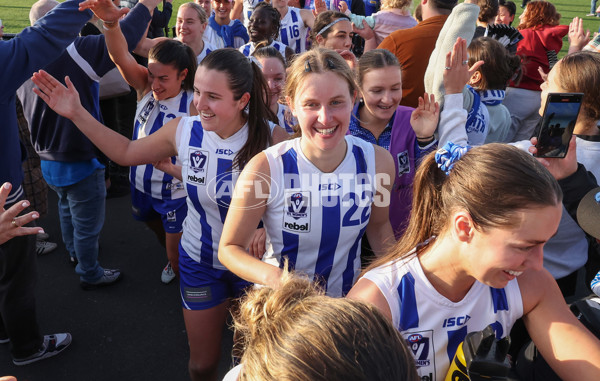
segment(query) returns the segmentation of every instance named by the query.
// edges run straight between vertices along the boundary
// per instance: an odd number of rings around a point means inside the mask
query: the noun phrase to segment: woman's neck
[[[278,102],[273,102],[269,107],[272,112],[277,116],[279,110],[279,106]],[[285,126],[280,126],[283,127]]]
[[[204,48],[204,42],[202,38],[201,37],[197,43],[195,40],[193,45],[189,45],[192,49],[195,55],[197,56],[202,53],[202,52]]]
[[[332,173],[340,165],[346,156],[347,146],[346,140],[342,139],[338,145],[334,149],[326,150],[321,150],[315,147],[311,147],[306,143],[306,139],[300,139],[300,146],[303,153],[308,160],[323,173]]]
[[[598,121],[585,120],[579,117],[574,128],[574,134],[581,135],[600,135],[600,129],[597,125]]]
[[[275,7],[275,10],[276,8],[279,12],[282,20],[284,18],[288,11],[288,5],[286,5],[279,8]]]
[[[427,278],[434,288],[442,295],[453,302],[459,302],[464,298],[473,285],[475,280],[461,265],[463,263],[460,247],[452,238],[446,234],[438,237],[428,249],[419,255],[419,260],[424,273]]]
[[[376,117],[372,114],[369,111],[364,105],[358,108],[359,114],[360,126],[370,131],[374,136],[377,141],[381,134],[389,124],[390,120],[382,120]]]
[[[239,117],[234,120],[226,127],[222,128],[215,132],[220,138],[224,140],[229,138],[234,135],[241,130],[247,121],[246,117],[240,114]]]

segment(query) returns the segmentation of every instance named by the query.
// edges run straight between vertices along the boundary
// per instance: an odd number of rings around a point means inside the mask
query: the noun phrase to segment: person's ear
[[[476,71],[475,71],[469,80],[469,85],[476,87],[479,85],[482,79],[482,76],[480,71],[478,70]]]
[[[290,97],[288,96],[285,97],[286,104],[287,104],[290,111],[294,117],[297,117],[296,113],[295,106],[292,101]]]
[[[453,214],[452,221],[452,229],[454,234],[460,242],[467,243],[471,242],[476,230],[475,225],[469,213],[465,211],[460,211]]]
[[[243,94],[238,102],[238,107],[240,111],[244,110],[249,103],[250,99],[250,94],[247,92]]]
[[[323,44],[325,40],[323,36],[321,35],[317,35],[315,38],[315,39],[317,43],[317,45],[321,45]]]
[[[182,70],[179,74],[179,79],[180,81],[184,81],[187,76],[188,72],[188,69],[186,68]]]

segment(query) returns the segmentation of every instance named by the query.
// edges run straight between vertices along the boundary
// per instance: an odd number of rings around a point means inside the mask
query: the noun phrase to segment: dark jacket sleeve
[[[576,214],[579,203],[584,196],[591,190],[599,186],[596,179],[592,173],[587,171],[585,167],[581,164],[578,164],[578,168],[576,172],[570,176],[558,181],[559,184],[563,192],[563,204],[570,215],[577,222],[577,218]]]
[[[92,12],[88,10],[81,12],[77,9],[80,0],[67,0],[59,5],[38,21],[34,26],[26,28],[13,39],[6,41],[0,41],[0,65],[5,69],[0,71],[0,82],[2,89],[0,96],[0,103],[6,102],[9,98],[13,98],[16,90],[36,71],[42,68],[62,54],[67,46],[74,40],[83,26],[92,16]]]

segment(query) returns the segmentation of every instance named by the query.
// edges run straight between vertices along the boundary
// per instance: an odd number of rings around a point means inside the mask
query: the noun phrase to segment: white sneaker
[[[163,270],[161,276],[161,281],[166,284],[167,284],[174,280],[176,276],[172,268],[170,263],[168,263]]]
[[[56,333],[58,334],[44,336],[44,342],[42,348],[36,353],[28,357],[19,359],[17,358],[13,358],[13,363],[18,366],[25,365],[54,356],[58,354],[64,350],[70,345],[72,338],[69,333]]]
[[[36,252],[38,255],[42,255],[47,254],[51,252],[57,248],[57,244],[52,242],[46,241],[38,241],[40,240],[36,241]]]

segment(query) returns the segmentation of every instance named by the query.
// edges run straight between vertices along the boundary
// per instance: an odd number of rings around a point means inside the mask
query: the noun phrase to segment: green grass
[[[29,10],[31,6],[37,0],[0,0],[0,16],[5,26],[5,33],[17,33],[27,26],[29,26]],[[584,20],[584,27],[592,32],[597,32],[600,26],[600,18],[590,17],[586,17],[590,9],[590,0],[559,0],[557,1],[551,1],[562,15],[561,24],[568,25],[574,16],[582,17]],[[171,17],[170,26],[174,26],[176,11],[180,5],[187,1],[181,0],[173,0],[174,15]],[[518,17],[523,10],[520,8],[521,0],[513,0],[517,5],[517,16],[514,25],[518,24]],[[563,47],[558,57],[565,55],[568,48],[568,40],[565,36]],[[416,5],[419,0],[412,0]]]

